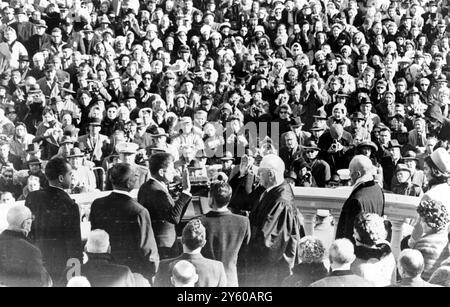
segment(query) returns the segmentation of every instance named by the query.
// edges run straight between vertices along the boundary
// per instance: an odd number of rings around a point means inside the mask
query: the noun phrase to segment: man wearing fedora
[[[100,134],[101,126],[101,121],[98,119],[91,119],[89,123],[89,133],[78,137],[79,148],[83,151],[89,153],[89,160],[93,162],[97,166],[101,166],[103,158],[103,151],[106,147],[109,142],[109,140],[107,136]]]
[[[134,184],[133,189],[139,189],[150,177],[150,173],[147,167],[135,163],[136,157],[137,152],[138,154],[139,146],[135,143],[125,142],[121,142],[116,145],[116,150],[119,156],[118,163],[125,163],[129,164],[135,176]],[[110,191],[113,187],[110,180],[110,170],[107,171],[106,184],[105,189]]]
[[[289,172],[292,162],[302,156],[302,149],[299,143],[298,143],[296,134],[292,130],[281,135],[282,141],[284,137],[284,142],[282,143],[282,147],[280,149],[279,155],[285,164],[286,172]]]
[[[396,139],[392,139],[394,140],[389,141],[387,149],[388,149],[389,154],[381,159],[380,163],[383,168],[383,179],[384,183],[383,186],[385,190],[391,190],[393,177],[395,173],[395,170],[400,161],[401,157],[401,149],[402,147]]]
[[[32,57],[40,50],[42,50],[43,46],[51,43],[51,37],[50,35],[46,33],[47,27],[45,20],[42,19],[37,21],[34,25],[35,29],[35,34],[33,34],[27,42],[26,46],[29,53],[29,56]]]
[[[391,189],[394,194],[405,195],[410,196],[414,196],[419,197],[422,193],[422,189],[418,186],[412,182],[412,172],[410,168],[405,164],[399,163],[396,168],[394,177],[396,180],[392,183],[392,187]]]

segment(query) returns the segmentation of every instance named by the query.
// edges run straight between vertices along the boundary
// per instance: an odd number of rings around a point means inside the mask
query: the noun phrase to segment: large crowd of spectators
[[[14,201],[25,200],[35,215],[30,194],[58,185],[70,194],[109,190],[140,189],[137,201],[149,211],[161,259],[177,256],[181,247],[174,249],[175,229],[166,229],[168,223],[178,225],[193,194],[205,195],[202,189],[213,181],[229,182],[231,197],[226,204],[232,212],[250,218],[251,226],[266,231],[257,221],[273,213],[267,208],[253,209],[272,179],[279,187],[284,181],[292,186],[323,187],[347,186],[356,183],[350,162],[358,155],[371,160],[371,178],[384,192],[421,197],[449,178],[450,166],[446,158],[450,149],[450,41],[450,23],[447,0],[429,1],[281,0],[134,0],[118,1],[83,0],[47,1],[12,0],[1,2],[0,49],[0,231],[10,227],[7,210]],[[370,238],[363,233],[369,225],[378,225],[376,218],[367,216],[355,221],[355,229],[364,247],[378,248],[377,259],[389,257],[384,240],[388,237]],[[186,263],[180,261],[173,279],[166,276],[163,284],[208,283]],[[162,188],[157,184],[170,177],[167,189],[173,197],[169,213],[152,207],[155,199],[165,202],[166,198],[145,191]],[[406,243],[409,248],[419,244],[422,233],[448,233],[425,218],[426,230],[417,230]],[[264,157],[281,157],[283,174],[271,177],[264,170],[282,168],[272,160],[267,167],[260,167]],[[114,233],[92,233],[90,243],[106,246],[115,239]],[[395,260],[382,277],[370,278],[370,273],[358,273],[377,285],[384,285],[395,268]],[[126,163],[136,178],[125,187],[115,176],[128,176],[128,171],[119,168]],[[313,240],[294,243],[327,253],[331,243],[325,247]],[[294,278],[312,268],[298,268],[284,284],[306,284]],[[293,222],[299,228],[288,232],[298,240],[302,234],[300,220],[294,213]],[[331,246],[330,253],[350,252],[346,242]],[[237,285],[237,273],[228,271],[234,264],[225,267],[227,278]],[[355,257],[365,252],[352,237],[346,237],[355,244]],[[191,236],[198,235],[203,225],[191,225]],[[432,274],[426,262],[423,276],[427,281]],[[325,267],[317,264],[318,276],[327,275]],[[173,161],[159,157],[160,153],[169,153]],[[428,206],[435,205],[436,197],[430,197]],[[316,263],[309,254],[305,263]],[[151,165],[155,153],[160,160]],[[190,271],[192,279],[181,276]],[[285,269],[274,265],[278,273]],[[346,230],[353,231],[353,221]]]

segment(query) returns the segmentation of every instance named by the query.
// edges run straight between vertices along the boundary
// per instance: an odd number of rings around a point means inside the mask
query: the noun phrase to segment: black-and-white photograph
[[[0,3],[0,287],[123,287],[206,288],[202,291],[185,289],[166,295],[170,303],[266,303],[283,299],[275,287],[450,287],[450,0],[5,0]]]

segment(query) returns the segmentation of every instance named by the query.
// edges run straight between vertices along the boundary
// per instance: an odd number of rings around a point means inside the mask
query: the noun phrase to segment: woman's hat
[[[443,148],[441,147],[437,149],[429,156],[435,165],[438,169],[438,170],[447,175],[450,175],[450,154]]]
[[[303,147],[303,150],[315,150],[320,151],[320,149],[317,145],[316,142],[312,141],[307,142]]]
[[[396,173],[402,171],[406,171],[410,173],[411,175],[411,170],[408,168],[406,164],[400,163],[399,163],[396,168]]]
[[[367,147],[371,148],[373,152],[374,152],[378,151],[378,147],[377,146],[374,142],[370,141],[364,141],[360,143],[357,146],[358,149],[362,149],[363,147]]]
[[[418,162],[418,158],[416,157],[416,153],[414,151],[410,150],[408,150],[403,156],[401,160],[403,164],[405,161],[416,160],[414,161]]]

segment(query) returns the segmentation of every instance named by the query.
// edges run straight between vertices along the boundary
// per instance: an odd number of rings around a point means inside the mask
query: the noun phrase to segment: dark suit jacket
[[[4,161],[1,157],[0,160],[0,168],[7,164],[7,163],[11,163],[16,171],[18,171],[22,169],[22,161],[20,157],[15,155],[11,153],[9,153],[8,157],[8,161]]]
[[[352,192],[342,207],[341,213],[337,227],[336,238],[346,238],[350,240],[354,243],[353,234],[354,221],[357,215],[362,212],[375,213],[381,216],[384,216],[384,211],[385,201],[384,194],[380,186],[372,180],[372,181],[365,182],[357,186]]]
[[[302,151],[300,145],[293,149],[295,150],[291,150],[286,147],[284,147],[280,148],[279,156],[283,161],[285,164],[286,174],[290,171],[292,163],[296,160],[300,158],[302,158]]]
[[[151,221],[148,211],[136,201],[130,197],[123,194],[113,192],[105,197],[94,200],[91,207],[90,220],[92,229],[100,229],[104,230],[110,235],[111,253],[117,263],[128,266],[133,272],[141,274],[148,279],[154,275],[159,258]]]
[[[5,230],[0,236],[0,284],[10,287],[44,287],[51,286],[52,282],[50,276],[44,267],[41,251],[29,242],[23,233],[9,230]]]
[[[151,178],[140,187],[138,194],[138,201],[149,211],[158,247],[171,247],[175,244],[176,236],[175,225],[179,223],[182,217],[182,215],[192,198],[191,196],[181,193],[178,200],[174,201],[171,195],[157,182]]]
[[[135,285],[134,277],[129,267],[117,264],[115,264],[110,254],[96,254],[88,253],[88,262],[81,267],[81,275],[86,277],[89,281],[92,287],[134,287]]]
[[[233,214],[229,211],[223,212],[216,212],[212,211],[199,218],[206,229],[206,244],[202,251],[206,258],[221,261],[224,265],[228,281],[227,286],[232,287],[230,286],[238,287],[237,270],[237,262],[239,252],[243,246],[248,244],[250,239],[250,224],[248,218],[240,215]]]
[[[30,193],[26,199],[25,204],[32,212],[35,218],[31,230],[30,237],[35,244],[39,247],[43,254],[44,264],[55,282],[59,282],[62,274],[66,266],[68,259],[73,258],[82,259],[82,247],[80,227],[80,213],[78,205],[74,202],[66,192],[61,189],[49,186],[48,188]]]
[[[17,34],[17,40],[23,44],[25,44],[35,32],[35,26],[30,22],[26,22],[18,23],[20,22],[15,22],[11,24],[11,27],[15,29]]]
[[[187,254],[185,253],[176,258],[163,260],[162,260],[155,278],[155,287],[170,287],[172,286],[170,278],[171,278],[173,268],[178,261],[182,260],[186,260],[193,264],[198,275],[199,279],[196,285],[198,287],[225,287],[227,284],[227,280],[223,264],[221,262],[205,258],[200,254]]]
[[[329,274],[329,276],[322,279],[310,285],[310,287],[374,287],[374,285],[370,282],[361,277],[354,274],[349,269],[344,271],[334,271]]]
[[[40,36],[37,34],[32,35],[26,43],[25,46],[26,47],[30,57],[30,60],[34,54],[40,51],[45,44],[47,44],[47,45],[51,43],[51,37],[48,33],[44,33],[44,35]],[[38,79],[45,76],[45,75],[41,70],[42,74]]]

